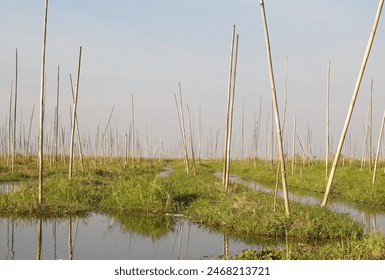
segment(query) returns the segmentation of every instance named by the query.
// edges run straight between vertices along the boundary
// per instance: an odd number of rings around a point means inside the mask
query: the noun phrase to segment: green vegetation
[[[385,257],[385,238],[380,235],[364,235],[363,225],[354,222],[348,215],[338,214],[324,208],[291,202],[291,217],[286,217],[283,200],[278,199],[276,211],[273,211],[273,195],[254,191],[241,184],[231,182],[228,193],[224,192],[221,178],[215,176],[215,172],[221,169],[221,162],[213,161],[201,161],[197,163],[197,175],[186,174],[183,163],[175,160],[157,162],[144,160],[136,161],[134,166],[124,164],[124,159],[95,159],[90,157],[85,160],[85,172],[80,171],[80,167],[76,167],[73,178],[69,180],[66,164],[53,165],[46,168],[44,179],[44,205],[37,204],[37,166],[34,158],[26,162],[22,159],[18,159],[17,171],[12,174],[6,164],[0,164],[0,182],[19,181],[19,188],[13,192],[0,194],[0,215],[5,216],[13,216],[56,217],[101,212],[115,217],[123,227],[156,239],[166,233],[174,225],[168,216],[182,215],[195,222],[224,231],[242,240],[251,240],[256,238],[301,240],[298,242],[292,242],[283,249],[272,246],[258,252],[246,251],[236,257],[243,259],[255,258],[260,259],[376,259]],[[302,168],[302,175],[288,176],[289,186],[298,190],[304,189],[321,193],[324,186],[325,175],[322,163],[315,162]],[[261,168],[255,168],[249,162],[233,162],[231,172],[247,178],[255,178],[260,182],[269,186],[275,185],[275,171],[268,165],[258,162]],[[362,177],[362,173],[345,180],[342,171],[346,170],[347,177],[349,167],[345,167],[336,178],[336,193],[343,197],[354,177]],[[168,177],[157,176],[168,165],[172,165],[173,171]],[[385,179],[381,174],[378,178],[378,185]],[[152,218],[143,218],[142,213]],[[376,195],[382,193],[375,188]]]
[[[385,239],[382,234],[372,234],[357,240],[352,240],[330,241],[326,243],[306,243],[300,242],[289,244],[284,249],[277,249],[273,247],[258,251],[247,250],[235,256],[235,259],[251,260],[255,259],[264,260],[334,260],[339,259],[354,260],[381,260],[385,259]]]
[[[381,171],[381,167],[377,171],[377,177],[375,187],[372,186],[372,178],[373,174],[366,165],[361,171],[361,166],[360,162],[356,161],[351,162],[346,160],[344,166],[342,161],[341,165],[337,170],[333,185],[331,198],[335,198],[342,199],[348,202],[362,204],[377,208],[383,208],[385,204],[385,173]],[[298,162],[293,175],[292,172],[291,161],[287,163],[287,181],[291,192],[301,192],[305,191],[310,192],[314,195],[322,197],[325,191],[326,185],[325,165],[324,161],[314,161],[304,165]],[[233,161],[231,172],[238,175],[247,180],[254,180],[266,186],[272,187],[275,186],[276,168],[272,168],[271,163],[267,163],[260,161],[256,162],[258,168],[254,168],[254,164],[248,161]]]

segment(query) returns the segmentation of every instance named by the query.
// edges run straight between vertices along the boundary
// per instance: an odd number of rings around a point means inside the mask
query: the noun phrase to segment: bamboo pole
[[[16,48],[16,57],[15,63],[16,67],[15,76],[15,85],[14,102],[14,106],[13,115],[14,113],[13,120],[13,129],[12,148],[12,159],[11,168],[12,174],[14,171],[15,160],[16,152],[16,134],[17,124],[16,120],[17,116],[17,106],[18,86],[18,49]]]
[[[187,105],[188,122],[190,138],[191,153],[192,161],[192,165],[193,175],[196,176],[195,156],[194,153],[193,137],[192,126],[191,122],[189,106]]]
[[[11,156],[11,149],[12,143],[11,145],[12,139],[12,110],[13,92],[13,81],[11,81],[10,101],[9,108],[9,115],[8,132],[8,150],[7,165],[9,165],[9,163]]]
[[[39,168],[39,204],[43,204],[43,172],[44,168],[43,163],[43,154],[44,156],[43,147],[43,138],[44,133],[43,129],[44,125],[44,116],[45,94],[45,67],[46,45],[47,22],[48,10],[48,0],[45,0],[45,14],[44,18],[43,37],[42,50],[41,73],[40,96],[40,111],[39,134],[38,154]]]
[[[286,55],[285,68],[285,73],[284,90],[284,99],[283,112],[282,129],[282,135],[284,132],[285,122],[286,118],[287,100],[287,92],[288,74],[288,54]]]
[[[224,186],[226,193],[228,190],[229,179],[230,163],[230,157],[232,129],[234,100],[235,92],[236,76],[237,62],[238,54],[239,38],[239,34],[237,34],[236,37],[234,59],[234,65],[232,77],[231,88],[231,94],[229,110],[228,118],[227,139],[226,158],[226,162],[225,179]]]
[[[296,147],[295,143],[296,129],[296,116],[294,116],[293,134],[292,137],[292,168],[291,172],[292,176],[294,174],[295,166],[296,158],[295,160]]]
[[[179,99],[180,105],[179,103],[180,111],[180,120],[181,128],[183,149],[185,158],[186,170],[187,174],[189,174],[189,160],[188,156],[187,143],[185,130],[184,121],[184,115],[182,99],[181,83],[179,81],[178,85],[179,93]]]
[[[344,143],[351,118],[354,107],[358,94],[362,80],[373,43],[375,35],[378,25],[381,14],[382,8],[385,0],[380,0],[374,22],[373,27],[369,39],[366,50],[360,70],[356,83],[352,98],[343,129],[341,135],[338,147],[335,156],[332,167],[327,184],[325,193],[324,198],[321,205],[325,207],[328,201],[334,177],[342,149]]]
[[[226,112],[226,123],[224,141],[224,156],[223,177],[223,184],[225,185],[226,178],[227,162],[227,147],[228,137],[229,117],[230,106],[231,94],[232,84],[233,66],[234,58],[233,60],[234,54],[235,34],[236,27],[237,26],[233,25],[232,33],[232,37],[230,53],[229,75],[228,82],[228,94]]]
[[[111,119],[115,106],[116,105],[114,105],[110,113],[107,124],[106,125],[105,129],[102,135],[102,138],[99,145],[98,144],[99,149],[99,151],[102,147],[104,143],[104,139],[107,132],[108,128],[110,124]],[[98,151],[97,152],[98,154]]]
[[[54,162],[57,162],[58,146],[59,130],[58,125],[59,127],[59,112],[58,114],[59,108],[59,102],[60,84],[60,67],[58,64],[57,71],[57,94],[56,99],[55,118],[55,123],[54,127],[55,139],[54,158]]]
[[[241,134],[241,160],[245,159],[244,158],[244,100],[243,98],[242,107],[242,117]]]
[[[131,160],[132,166],[134,166],[135,156],[135,125],[134,108],[134,98],[132,93],[131,96],[131,103],[132,123],[131,130],[132,128],[132,133],[131,154]]]
[[[380,132],[378,142],[375,159],[374,163],[374,167],[372,181],[372,186],[374,186],[375,185],[376,175],[377,166],[379,155],[381,145],[381,141],[383,134],[384,125],[385,121],[385,112],[384,110]]]
[[[25,157],[28,157],[29,147],[30,143],[30,139],[32,124],[33,119],[34,115],[35,105],[33,105],[33,107],[30,120],[28,135],[27,140],[25,153]]]
[[[366,164],[366,159],[368,151],[369,126],[370,110],[370,103],[368,106],[367,116],[366,121],[364,125],[364,136],[362,149],[361,160],[361,170],[362,172],[363,168]]]
[[[369,169],[370,171],[372,166],[373,160],[373,147],[372,149],[373,143],[372,139],[373,137],[373,79],[371,79],[370,88],[370,106],[369,104],[370,112],[369,131]]]
[[[79,124],[78,123],[77,112],[75,112],[75,117],[76,127],[78,139],[79,152],[81,167],[82,172],[84,172],[84,166],[83,155],[81,139],[80,132]],[[75,94],[73,88],[73,86],[72,77],[70,73],[69,78],[70,76],[71,94],[72,98],[72,102],[75,103]]]
[[[69,172],[69,179],[73,178],[72,177],[73,171],[73,153],[74,141],[76,122],[76,114],[78,98],[79,81],[80,77],[81,56],[82,52],[82,47],[80,47],[79,52],[78,64],[77,75],[76,89],[74,99],[72,113],[72,123],[71,132],[70,149],[70,153]]]
[[[267,57],[269,68],[269,73],[271,85],[272,95],[275,115],[275,119],[277,134],[277,139],[279,152],[279,156],[281,164],[281,172],[283,189],[285,208],[286,215],[290,216],[290,206],[288,197],[288,193],[286,179],[286,170],[284,156],[282,139],[281,128],[279,117],[278,103],[277,100],[275,83],[274,78],[272,60],[270,48],[270,44],[267,23],[264,5],[264,1],[260,0],[260,4],[262,17],[264,26],[264,30],[266,43]]]
[[[174,96],[176,107],[178,119],[182,141],[183,161],[184,159],[186,169],[186,173],[189,174],[189,163],[188,156],[185,139],[183,131],[184,131],[184,127],[182,124],[181,114],[180,109],[178,103],[176,94],[174,94]]]
[[[329,60],[327,67],[327,82],[326,101],[326,138],[325,157],[325,180],[327,180],[328,176],[328,166],[330,149],[329,144],[330,146],[330,140],[329,133],[330,129],[329,120],[329,110],[330,98],[329,100],[330,94],[330,62]]]

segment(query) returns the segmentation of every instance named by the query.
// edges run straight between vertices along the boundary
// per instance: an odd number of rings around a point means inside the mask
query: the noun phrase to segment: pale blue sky
[[[196,142],[198,135],[198,111],[201,106],[203,126],[202,146],[206,145],[211,126],[214,136],[218,129],[223,136],[227,91],[228,65],[232,24],[236,24],[240,39],[234,126],[236,135],[235,142],[239,147],[242,102],[245,101],[245,136],[247,145],[251,143],[253,113],[258,111],[260,97],[262,96],[262,121],[260,150],[264,150],[267,113],[271,114],[270,103],[271,94],[268,79],[265,48],[259,1],[243,0],[169,0],[165,1],[129,0],[98,1],[50,0],[49,6],[47,45],[47,109],[46,128],[49,129],[54,109],[57,65],[61,65],[61,114],[63,126],[69,127],[69,89],[68,74],[75,75],[79,45],[84,47],[78,109],[80,127],[84,136],[95,133],[98,124],[104,130],[111,108],[115,105],[114,121],[122,135],[127,132],[130,119],[130,95],[134,93],[136,122],[143,146],[146,122],[149,136],[153,139],[162,137],[166,149],[176,148],[180,138],[173,95],[177,90],[177,83],[182,82],[184,103],[190,105],[194,119]],[[324,146],[326,72],[327,61],[331,59],[332,69],[331,100],[331,127],[335,146],[341,130],[379,1],[342,0],[338,1],[266,0],[265,4],[269,27],[278,96],[282,105],[285,55],[289,55],[287,124],[286,131],[289,147],[291,147],[291,131],[294,114],[298,119],[298,133],[301,139],[305,136],[308,123],[313,132],[313,150]],[[3,127],[8,110],[10,83],[14,76],[14,58],[15,48],[19,49],[19,111],[23,105],[23,123],[27,124],[33,105],[38,106],[41,46],[44,0],[0,0],[0,34],[2,42],[0,49],[0,127]],[[374,79],[374,136],[376,140],[385,103],[384,55],[385,39],[384,23],[381,19],[379,28],[352,122],[351,135],[361,143],[369,96],[370,77]],[[37,114],[35,114],[35,127],[37,127]]]

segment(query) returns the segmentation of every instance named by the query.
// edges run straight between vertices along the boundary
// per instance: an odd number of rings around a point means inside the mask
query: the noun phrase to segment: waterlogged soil
[[[0,219],[0,259],[20,259],[24,260],[41,259],[53,260],[60,259],[94,260],[143,259],[155,260],[168,259],[208,259],[229,258],[247,249],[258,251],[264,247],[259,241],[250,241],[246,242],[219,232],[194,224],[183,218],[149,216],[117,217],[111,217],[100,214],[93,214],[85,218],[74,218],[42,220],[36,219],[20,219],[4,218]]]

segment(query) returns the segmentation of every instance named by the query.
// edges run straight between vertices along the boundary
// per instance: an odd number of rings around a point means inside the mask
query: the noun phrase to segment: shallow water
[[[344,213],[350,215],[354,219],[364,225],[367,232],[380,232],[385,234],[385,209],[372,208],[361,205],[352,205],[345,202],[334,199],[330,199],[327,207],[332,210],[339,213]],[[322,199],[316,197],[308,193],[299,195],[289,192],[289,200],[292,201],[314,205],[321,205]],[[243,180],[236,176],[233,175],[228,178],[233,182],[235,182],[244,184],[255,190],[264,192],[274,194],[274,189],[263,186],[255,182],[250,182]],[[279,189],[277,195],[282,198],[283,197],[283,193],[282,189]],[[216,174],[216,176],[223,176],[220,174]]]
[[[113,218],[98,214],[93,214],[86,218],[52,219],[43,221],[35,219],[18,219],[6,218],[0,219],[0,259],[86,259],[90,260],[147,259],[216,259],[222,257],[225,251],[228,257],[247,249],[259,250],[263,247],[256,242],[248,244],[219,232],[194,224],[182,218],[142,216]]]
[[[1,183],[0,184],[0,194],[3,194],[12,192],[16,191],[19,187],[20,186],[18,182],[3,182]]]

